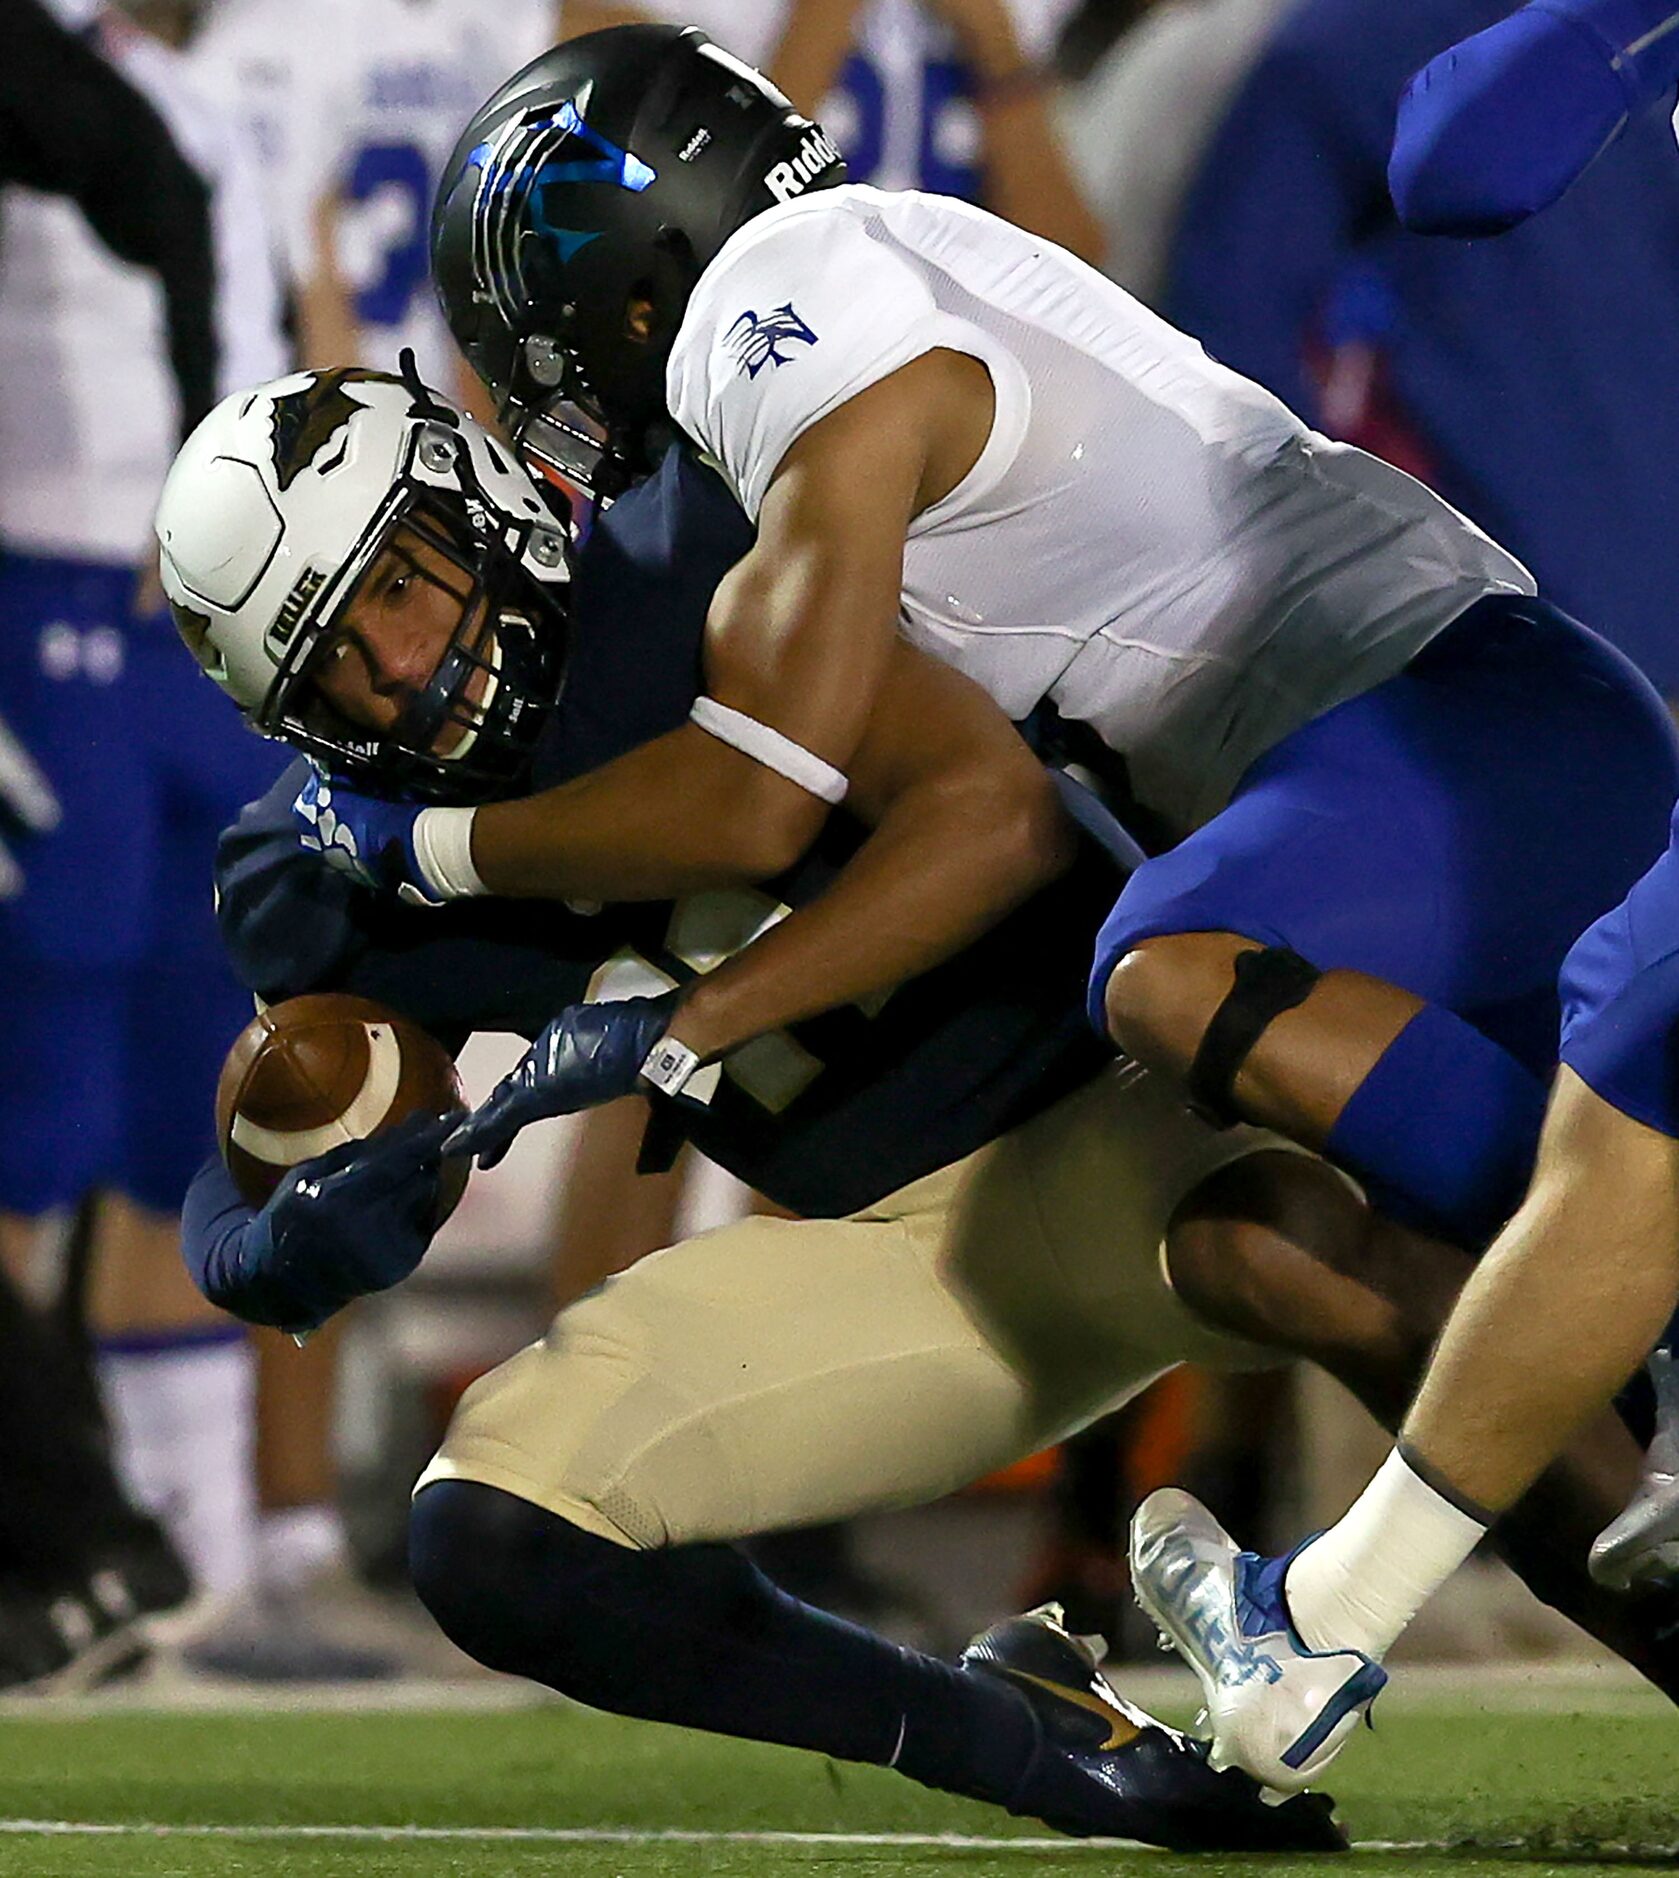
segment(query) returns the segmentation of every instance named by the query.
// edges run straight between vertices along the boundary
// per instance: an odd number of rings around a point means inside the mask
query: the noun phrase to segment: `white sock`
[[[1295,1629],[1310,1649],[1355,1649],[1381,1659],[1423,1603],[1457,1569],[1481,1538],[1487,1527],[1422,1480],[1395,1449],[1342,1519],[1302,1550],[1289,1567],[1283,1588]]]
[[[110,1417],[119,1472],[136,1500],[164,1523],[202,1591],[223,1597],[248,1587],[255,1569],[256,1510],[252,1469],[254,1410],[254,1361],[248,1339],[241,1333],[121,1340],[99,1351],[98,1374]]]
[[[285,1592],[339,1565],[349,1554],[343,1520],[336,1506],[319,1503],[263,1512],[259,1534],[261,1578],[265,1591]]]

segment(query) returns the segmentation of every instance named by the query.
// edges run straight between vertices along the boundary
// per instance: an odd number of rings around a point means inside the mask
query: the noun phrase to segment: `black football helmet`
[[[651,433],[667,421],[664,372],[694,284],[732,233],[764,209],[844,180],[845,166],[836,146],[765,78],[693,28],[649,24],[617,27],[577,37],[550,50],[508,81],[473,117],[443,173],[432,224],[433,273],[445,316],[470,362],[493,391],[508,426],[527,455],[575,469],[567,448],[586,427],[566,422],[568,406],[605,428],[606,462],[600,493],[651,466]],[[628,320],[631,301],[646,302],[636,331]]]

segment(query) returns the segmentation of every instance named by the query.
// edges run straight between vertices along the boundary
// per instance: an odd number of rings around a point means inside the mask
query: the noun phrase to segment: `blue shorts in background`
[[[177,1211],[193,1171],[211,1147],[213,1086],[224,1051],[251,1012],[224,959],[213,916],[212,868],[215,839],[244,803],[266,790],[288,755],[251,734],[182,648],[166,615],[136,616],[133,569],[7,554],[0,556],[0,698],[8,721],[51,780],[65,812],[58,830],[23,844],[24,893],[0,907],[0,1209],[31,1214],[77,1201],[94,1186],[114,1187],[159,1213]]]
[[[1561,1058],[1601,1098],[1626,1115],[1666,1135],[1679,1138],[1679,815],[1676,811],[1669,847],[1618,906],[1591,925],[1570,952],[1560,977],[1563,1008]]]
[[[1146,937],[1175,932],[1225,930],[1297,951],[1321,969],[1354,969],[1389,981],[1453,1011],[1546,1079],[1555,1064],[1559,1018],[1558,971],[1578,935],[1618,902],[1661,850],[1679,780],[1679,743],[1662,700],[1621,653],[1553,607],[1530,598],[1495,596],[1476,603],[1393,679],[1307,723],[1252,766],[1227,809],[1130,879],[1098,941],[1090,1010],[1100,1029],[1107,979],[1123,954]]]

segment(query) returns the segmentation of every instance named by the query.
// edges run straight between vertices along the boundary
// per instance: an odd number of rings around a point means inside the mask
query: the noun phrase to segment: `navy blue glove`
[[[393,894],[414,905],[440,907],[457,895],[429,864],[423,844],[417,842],[417,826],[428,805],[394,802],[359,792],[315,768],[294,802],[293,815],[302,847],[321,854],[329,865],[375,891]],[[440,812],[466,815],[465,809]]]
[[[483,1103],[447,1140],[444,1150],[450,1154],[477,1154],[480,1168],[494,1167],[503,1157],[519,1132],[531,1121],[588,1110],[636,1090],[641,1067],[668,1028],[679,997],[674,990],[664,995],[571,1006],[544,1029],[516,1068],[500,1082]]]
[[[446,1116],[416,1115],[375,1139],[342,1144],[292,1169],[259,1213],[219,1248],[213,1299],[246,1320],[271,1324],[289,1331],[314,1330],[355,1298],[395,1286],[420,1264],[437,1226],[442,1143],[460,1121],[459,1111]]]

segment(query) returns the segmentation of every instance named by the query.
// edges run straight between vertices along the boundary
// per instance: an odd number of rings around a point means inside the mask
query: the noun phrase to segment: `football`
[[[224,1162],[245,1201],[260,1208],[289,1169],[342,1143],[384,1133],[417,1112],[444,1113],[467,1106],[452,1057],[425,1029],[374,1001],[344,994],[314,994],[288,1000],[260,1011],[237,1037],[221,1070],[216,1099],[217,1139]],[[446,1164],[441,1190],[439,1224],[452,1212],[466,1186],[468,1163],[465,1158]]]

